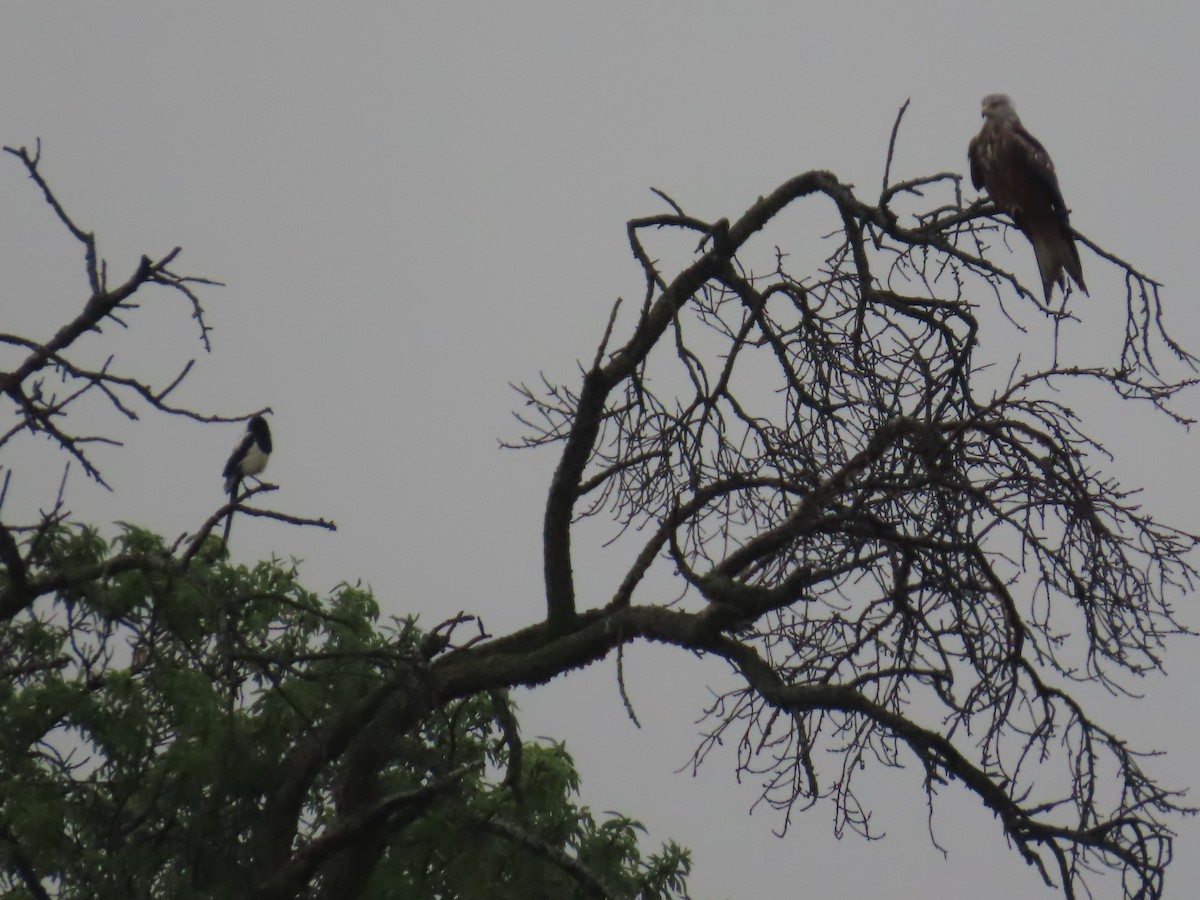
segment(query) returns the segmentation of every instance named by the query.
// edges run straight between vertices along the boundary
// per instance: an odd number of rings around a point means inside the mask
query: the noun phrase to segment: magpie
[[[225,479],[225,490],[229,495],[231,504],[235,501],[238,489],[244,478],[257,475],[265,469],[272,451],[272,442],[269,428],[265,419],[261,416],[254,416],[248,423],[245,433],[226,464],[222,474]],[[227,543],[231,525],[233,512],[231,508],[226,521],[224,539]]]

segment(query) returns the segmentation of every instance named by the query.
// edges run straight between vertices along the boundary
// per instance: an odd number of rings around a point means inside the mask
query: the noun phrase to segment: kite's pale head
[[[992,94],[983,98],[981,106],[984,118],[1016,118],[1016,113],[1009,96],[1005,94]]]

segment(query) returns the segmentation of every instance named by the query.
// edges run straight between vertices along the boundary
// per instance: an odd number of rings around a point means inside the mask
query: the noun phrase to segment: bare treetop
[[[1195,536],[1157,522],[1100,468],[1106,456],[1063,399],[1070,381],[1107,387],[1113,403],[1141,401],[1184,424],[1170,404],[1192,380],[1162,375],[1156,351],[1190,375],[1195,360],[1163,330],[1158,284],[1083,236],[1081,241],[1124,274],[1127,329],[1111,366],[1032,365],[1012,353],[1008,378],[981,378],[977,360],[983,303],[1032,303],[1051,343],[1066,309],[1048,307],[991,256],[1005,221],[991,203],[964,204],[955,173],[889,184],[872,205],[830,172],[807,172],[780,186],[735,221],[700,222],[667,197],[671,211],[629,222],[632,253],[645,272],[645,296],[627,338],[617,309],[580,387],[523,388],[525,445],[563,445],[546,509],[544,539],[549,630],[561,636],[603,622],[617,643],[639,635],[726,657],[745,683],[713,704],[697,764],[719,739],[738,746],[740,768],[762,777],[764,799],[786,812],[831,797],[841,827],[870,833],[868,815],[854,797],[855,774],[869,762],[924,767],[930,803],[940,782],[958,781],[995,813],[1024,858],[1071,897],[1095,867],[1118,870],[1130,896],[1159,896],[1177,798],[1151,781],[1137,752],[1072,697],[1072,684],[1085,679],[1122,692],[1131,676],[1162,668],[1164,637],[1182,631],[1169,603],[1193,585]],[[790,271],[787,233],[770,232],[780,247],[773,271],[753,273],[738,258],[747,241],[793,204],[828,206],[832,249],[816,271]],[[634,549],[602,610],[578,610],[570,541],[579,516],[610,515],[625,535],[611,552]],[[674,275],[659,269],[651,239],[671,230],[694,234],[697,258]],[[903,217],[892,208],[897,197],[947,196],[947,201]],[[685,581],[683,602],[662,595],[656,567]],[[1098,291],[1093,304],[1116,301]]]
[[[42,431],[79,463],[90,478],[107,487],[102,474],[87,453],[88,444],[116,444],[110,437],[75,435],[60,427],[69,406],[90,393],[100,393],[121,416],[135,420],[139,402],[159,411],[205,421],[223,420],[170,404],[169,398],[190,372],[195,360],[189,360],[168,384],[159,387],[115,370],[111,356],[99,369],[75,363],[69,351],[86,334],[99,331],[107,323],[125,327],[124,317],[137,307],[132,296],[145,286],[162,286],[183,295],[190,307],[204,351],[210,351],[209,332],[202,305],[193,287],[219,284],[206,278],[177,275],[169,268],[181,252],[177,246],[156,262],[144,255],[131,275],[119,285],[110,288],[107,263],[98,254],[95,235],[76,224],[45,181],[40,170],[41,142],[34,149],[5,147],[3,151],[19,159],[63,225],[84,248],[84,268],[91,294],[80,312],[48,339],[36,340],[23,335],[0,334],[0,342],[27,351],[24,360],[11,371],[0,373],[0,391],[15,405],[15,421],[0,436],[0,449],[23,431]]]

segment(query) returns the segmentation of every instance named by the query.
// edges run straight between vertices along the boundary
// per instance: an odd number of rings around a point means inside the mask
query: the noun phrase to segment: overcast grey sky
[[[979,129],[979,98],[1003,90],[1054,157],[1076,227],[1166,283],[1168,324],[1186,345],[1200,348],[1200,254],[1196,253],[1197,17],[1193,4],[1044,3],[876,2],[863,3],[347,4],[279,3],[6,3],[0,13],[0,143],[43,144],[44,172],[81,225],[96,231],[115,279],[129,274],[139,257],[185,248],[175,270],[226,282],[204,294],[215,344],[183,391],[188,402],[232,415],[271,405],[277,448],[269,473],[280,509],[337,520],[336,536],[240,519],[233,533],[237,557],[298,556],[314,589],[362,577],[390,613],[419,612],[428,625],[460,610],[479,613],[497,634],[541,616],[540,516],[554,455],[499,451],[496,438],[515,436],[511,382],[536,380],[539,370],[571,382],[576,359],[591,359],[615,296],[640,297],[639,272],[627,249],[625,220],[662,209],[648,187],[662,188],[700,218],[734,217],[789,176],[823,167],[874,195],[896,109],[911,97],[893,170],[898,178],[966,168],[966,142]],[[931,846],[918,772],[870,781],[881,842],[831,838],[832,808],[822,805],[800,817],[783,841],[771,836],[780,819],[754,803],[756,784],[736,784],[729,755],[715,757],[695,780],[682,773],[716,668],[655,647],[630,652],[626,676],[644,728],[624,718],[610,661],[521,697],[525,732],[567,739],[583,774],[587,802],[643,819],[655,842],[671,836],[695,850],[694,897],[858,897],[885,887],[893,897],[1053,897],[1003,841],[995,821],[955,789],[943,789],[932,827],[949,858]],[[72,507],[85,520],[138,522],[170,535],[194,528],[221,502],[219,471],[239,430],[151,419],[127,431],[128,450],[103,456],[113,494],[72,482]],[[37,336],[65,321],[86,297],[81,258],[13,161],[0,161],[0,270],[7,329]],[[1155,768],[1169,785],[1200,785],[1194,644],[1177,642],[1167,678],[1147,679],[1141,703],[1100,697],[1096,708],[1140,746],[1169,752]],[[1194,438],[1135,414],[1092,424],[1117,456],[1112,468],[1170,522],[1199,530]],[[176,298],[160,296],[131,333],[112,338],[144,374],[199,350]],[[1087,251],[1082,260],[1092,295],[1075,312],[1094,321],[1097,347],[1118,340],[1122,281]],[[62,464],[31,449],[11,503],[29,508],[48,502]],[[1200,821],[1180,822],[1172,896],[1200,881]],[[1012,267],[1031,275],[1032,253],[1014,241]],[[580,561],[581,572],[606,571],[599,544]],[[1186,622],[1200,626],[1191,598],[1181,602]]]

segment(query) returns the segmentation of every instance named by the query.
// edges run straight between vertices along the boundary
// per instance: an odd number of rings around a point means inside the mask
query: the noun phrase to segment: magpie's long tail
[[[234,511],[232,507],[226,517],[223,538],[223,542],[228,545]],[[240,482],[235,482],[229,492],[230,503],[231,505],[235,503]]]

